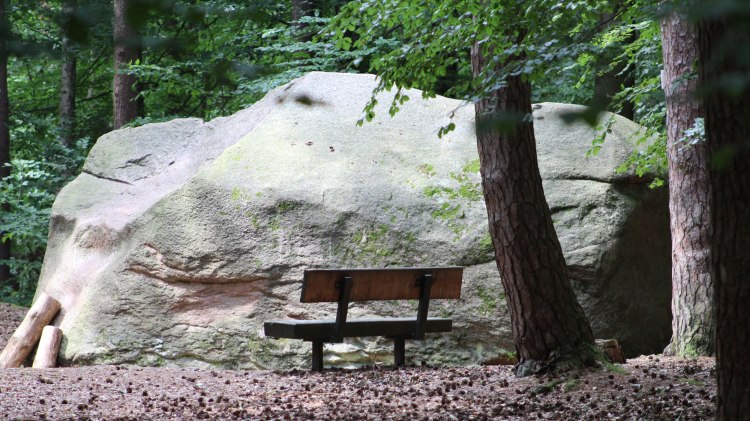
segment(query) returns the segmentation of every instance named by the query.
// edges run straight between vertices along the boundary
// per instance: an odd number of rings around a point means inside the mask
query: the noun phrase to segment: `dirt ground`
[[[586,371],[555,377],[514,378],[511,366],[452,367],[448,368],[410,367],[402,369],[379,367],[355,370],[327,370],[319,374],[301,370],[277,372],[258,371],[206,370],[125,366],[72,367],[55,369],[0,369],[0,419],[340,419],[457,420],[487,419],[618,420],[694,420],[711,419],[715,406],[714,359],[680,359],[655,355],[636,358],[608,370]],[[0,348],[4,346],[26,310],[0,303]]]

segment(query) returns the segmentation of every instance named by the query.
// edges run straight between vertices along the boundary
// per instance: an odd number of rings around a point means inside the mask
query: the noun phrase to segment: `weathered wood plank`
[[[429,267],[427,268],[396,268],[374,269],[337,269],[305,270],[302,292],[300,301],[304,303],[321,302],[338,302],[339,292],[335,285],[345,276],[352,276],[352,287],[349,301],[399,300],[406,299],[419,299],[421,290],[419,281],[424,274],[431,274],[433,278],[430,299],[460,299],[461,286],[463,267]]]

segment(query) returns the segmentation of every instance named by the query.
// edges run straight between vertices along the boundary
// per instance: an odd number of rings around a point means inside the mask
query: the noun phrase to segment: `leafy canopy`
[[[598,1],[556,1],[546,0],[526,3],[503,0],[484,1],[474,0],[446,1],[409,0],[367,1],[349,2],[333,20],[327,31],[337,47],[348,50],[359,50],[397,33],[402,46],[387,53],[371,64],[370,69],[380,77],[378,86],[365,111],[364,119],[372,120],[376,93],[395,87],[399,89],[390,107],[391,114],[396,113],[405,100],[402,89],[420,88],[425,98],[436,96],[436,87],[457,65],[459,74],[458,83],[447,90],[445,94],[472,102],[485,97],[504,85],[507,75],[521,75],[532,82],[539,81],[547,74],[565,70],[560,64],[569,62],[588,50],[598,11],[606,9],[608,2]],[[470,77],[469,50],[476,42],[488,60],[478,77]]]

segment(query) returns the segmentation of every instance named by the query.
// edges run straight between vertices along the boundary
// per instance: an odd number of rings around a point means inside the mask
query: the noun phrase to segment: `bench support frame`
[[[413,338],[417,340],[423,340],[424,338],[427,315],[429,308],[430,294],[433,280],[431,274],[424,274],[422,279],[418,280],[419,285],[421,288],[415,332]]]
[[[313,371],[323,371],[323,341],[313,341],[312,344],[312,367],[311,367]]]
[[[339,291],[338,305],[334,332],[334,337],[318,340],[312,340],[312,371],[323,371],[323,346],[324,342],[331,343],[339,343],[343,342],[343,330],[346,324],[352,284],[352,276],[344,276],[341,280],[336,283],[336,287]],[[394,361],[395,365],[401,367],[405,366],[405,339],[423,340],[425,336],[425,329],[429,307],[430,295],[433,279],[431,274],[425,274],[417,280],[417,284],[420,288],[420,295],[417,315],[414,333],[407,337],[402,336],[396,337],[388,337],[394,341]]]
[[[393,337],[394,345],[394,365],[400,367],[405,366],[405,337]]]
[[[343,329],[346,323],[352,285],[352,276],[344,276],[335,286],[340,290],[339,295],[337,313],[335,328],[335,334],[331,341],[334,343],[339,343],[343,341]]]

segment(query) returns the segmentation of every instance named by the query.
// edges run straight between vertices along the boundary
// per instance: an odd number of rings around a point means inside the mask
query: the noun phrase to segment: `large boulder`
[[[60,360],[67,364],[124,363],[251,368],[306,367],[309,363],[309,343],[263,338],[262,323],[268,319],[332,317],[334,305],[299,303],[302,272],[309,268],[465,265],[462,300],[433,303],[430,314],[453,317],[455,331],[406,348],[409,361],[436,364],[473,364],[486,362],[513,351],[508,313],[490,241],[479,176],[472,107],[450,98],[421,99],[420,91],[408,91],[411,99],[393,119],[386,111],[393,94],[382,94],[375,121],[358,128],[355,124],[377,81],[370,75],[312,73],[275,90],[253,106],[230,117],[213,120],[184,119],[115,131],[99,139],[88,157],[82,174],[60,192],[53,208],[47,252],[39,287],[60,300],[64,308],[57,322],[65,334]],[[585,158],[595,132],[583,123],[565,124],[560,115],[581,110],[579,106],[545,103],[535,105],[534,119],[543,184],[577,292],[598,337],[618,338],[629,355],[660,351],[668,341],[670,280],[668,222],[665,194],[626,174],[617,176],[613,171],[633,149],[629,139],[640,127],[619,116],[597,157]],[[327,347],[327,362],[351,365],[391,360],[391,345],[383,338],[359,338]],[[354,303],[349,317],[415,314],[415,302]],[[456,130],[439,140],[437,130],[452,120]]]

